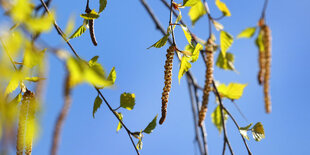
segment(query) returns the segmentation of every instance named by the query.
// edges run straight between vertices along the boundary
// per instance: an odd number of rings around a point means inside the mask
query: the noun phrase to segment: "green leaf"
[[[120,120],[122,121],[123,120],[123,116],[122,113],[115,112]],[[116,131],[118,132],[122,127],[121,121],[120,123],[119,121]]]
[[[264,137],[265,139],[265,135],[263,126],[261,122],[257,122],[259,123],[256,123],[252,129],[251,128],[253,137],[256,141],[259,141],[263,139]]]
[[[221,53],[222,51],[224,58],[228,49],[229,49],[233,42],[233,37],[228,33],[224,31],[221,31],[220,34],[220,41]]]
[[[199,56],[200,50],[204,49],[203,48],[203,46],[199,43],[197,43],[195,47],[195,48],[192,53],[191,60],[192,63],[197,61]]]
[[[191,43],[192,37],[187,27],[183,25],[180,25],[188,42],[191,46],[192,44]]]
[[[85,19],[87,20],[91,20],[96,19],[100,16],[99,15],[95,10],[91,10],[91,12],[90,13],[82,14],[80,16]]]
[[[107,4],[107,0],[100,0],[99,3],[100,3],[99,12],[100,13],[105,9]]]
[[[86,31],[86,27],[83,25],[79,27],[69,38],[70,39],[74,38],[79,37]]]
[[[234,55],[231,53],[227,52],[225,56],[224,57],[222,52],[220,52],[217,59],[216,63],[216,67],[217,66],[222,69],[226,70],[230,70],[235,71],[234,62]]]
[[[263,37],[262,39],[263,32],[260,30],[259,34],[256,40],[255,41],[256,45],[258,48],[260,52],[264,52],[264,48]]]
[[[256,28],[257,27],[250,27],[245,29],[236,37],[239,38],[250,38],[255,34]]]
[[[126,109],[128,110],[132,110],[134,108],[135,104],[135,94],[127,93],[123,93],[122,95],[121,93],[120,100],[120,105],[121,107]]]
[[[225,3],[220,1],[221,0],[216,0],[216,2],[215,3],[219,10],[222,11],[223,15],[226,16],[231,16],[231,14],[228,8]]]
[[[183,6],[186,6],[191,7],[197,4],[200,0],[183,0]]]
[[[95,118],[95,114],[98,109],[98,107],[99,109],[102,103],[102,99],[100,98],[99,93],[95,99],[93,109],[93,118]]]
[[[194,26],[197,21],[204,15],[206,14],[206,11],[203,3],[199,0],[195,5],[190,8],[188,15],[189,15],[192,22],[192,26]]]
[[[158,113],[154,118],[147,126],[143,131],[143,132],[148,134],[153,133],[151,132],[155,129],[158,115]]]
[[[248,140],[249,140],[249,138],[247,134],[248,129],[252,126],[252,123],[247,126],[245,127],[240,127],[239,130],[240,134],[245,138]]]
[[[183,56],[181,60],[179,72],[178,76],[179,82],[180,84],[180,80],[183,75],[191,68],[191,64],[189,63],[189,59],[191,59],[185,56]]]
[[[212,121],[214,125],[215,125],[219,132],[220,133],[221,133],[223,126],[222,120],[221,117],[221,112],[220,105],[218,105],[211,115]],[[227,118],[228,120],[228,116],[226,112],[226,111],[223,110],[224,118],[224,123],[226,123]]]
[[[152,47],[159,48],[163,47],[166,43],[170,34],[169,32],[168,34],[167,34],[162,38],[154,44],[151,46],[146,49],[150,49]]]
[[[94,66],[96,64],[99,57],[100,56],[94,56],[91,60],[90,59],[88,63],[90,67]]]
[[[218,86],[218,90],[221,96],[224,97],[225,97],[232,100],[238,99],[242,96],[244,88],[248,85],[247,84],[233,83],[229,83],[229,85],[227,86],[224,84],[222,84]]]
[[[110,72],[108,76],[107,80],[114,82],[112,83],[114,84],[117,76],[116,75],[115,67],[113,67]]]
[[[25,80],[33,82],[37,82],[41,80],[45,80],[45,78],[35,77],[25,77]]]

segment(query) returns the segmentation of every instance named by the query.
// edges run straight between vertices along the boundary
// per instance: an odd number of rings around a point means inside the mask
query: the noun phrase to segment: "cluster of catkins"
[[[261,86],[263,84],[264,89],[264,93],[265,109],[267,113],[270,113],[271,111],[271,103],[270,94],[269,89],[270,91],[270,85],[269,80],[270,82],[271,58],[271,32],[270,28],[266,25],[264,19],[260,19],[259,24],[258,24],[260,28],[260,32],[259,32],[262,37],[262,41],[264,48],[260,50],[259,51],[259,66],[258,81]]]

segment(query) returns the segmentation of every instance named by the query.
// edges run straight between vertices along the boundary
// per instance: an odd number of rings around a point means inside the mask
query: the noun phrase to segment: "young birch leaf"
[[[72,33],[73,30],[75,25],[75,18],[72,16],[70,16],[69,21],[68,19],[67,25],[64,32],[66,36],[67,36]]]
[[[93,118],[95,118],[95,114],[98,108],[100,108],[101,104],[102,104],[102,100],[99,96],[98,94],[97,97],[95,99],[93,109]]]
[[[8,84],[5,90],[4,96],[5,94],[5,96],[11,93],[18,88],[19,82],[20,82],[20,78],[19,77],[15,77],[17,76],[16,74],[15,76],[14,75]]]
[[[264,45],[262,37],[262,31],[260,30],[259,34],[256,40],[255,41],[256,45],[258,48],[260,52],[264,52]]]
[[[199,56],[200,50],[202,50],[203,46],[199,43],[196,44],[198,45],[196,45],[194,50],[193,50],[191,58],[191,62],[193,63],[197,61]]]
[[[253,137],[256,141],[259,141],[263,139],[264,137],[265,139],[265,135],[263,126],[261,122],[257,122],[259,123],[256,123],[252,129],[251,129]]]
[[[192,26],[194,26],[197,21],[205,14],[206,14],[206,11],[203,3],[199,0],[195,5],[190,8],[188,15],[189,15],[192,22]]]
[[[183,6],[191,7],[197,4],[200,0],[183,0]]]
[[[120,105],[121,107],[126,109],[128,110],[132,110],[134,108],[135,104],[135,94],[127,93],[123,93],[122,95],[121,93],[120,100]]]
[[[148,134],[153,133],[151,132],[155,129],[157,120],[158,113],[154,118],[147,126],[143,131],[143,132]]]
[[[245,138],[248,140],[249,140],[249,138],[247,134],[248,129],[252,126],[252,123],[247,126],[245,127],[240,127],[239,130],[240,134]]]
[[[192,37],[187,27],[183,25],[180,25],[188,42],[191,46],[192,44],[191,43]]]
[[[99,12],[97,13],[101,13],[105,8],[107,4],[107,0],[100,0],[99,3],[100,3]]]
[[[183,56],[181,60],[179,72],[178,76],[179,82],[180,84],[180,80],[181,78],[184,74],[185,73],[191,68],[191,64],[187,61],[189,61],[189,58],[185,56]]]
[[[36,18],[31,18],[26,21],[26,25],[27,29],[28,29],[32,32],[34,33],[45,32],[49,31],[53,27],[54,17],[54,12],[50,12],[52,13],[46,14],[44,16]]]
[[[244,88],[248,85],[246,84],[235,83],[231,83],[227,86],[224,84],[222,84],[218,86],[218,90],[221,96],[224,97],[225,97],[232,100],[238,99],[242,96]]]
[[[69,38],[70,39],[75,38],[80,36],[86,31],[86,27],[83,25],[79,27]]]
[[[211,115],[212,121],[214,125],[215,125],[219,132],[220,133],[221,133],[223,126],[222,120],[221,117],[221,112],[220,105],[218,105]],[[228,116],[226,112],[227,111],[223,111],[224,117],[223,115],[224,119],[224,123],[226,123],[227,118],[228,120]]]
[[[166,43],[170,34],[169,33],[167,34],[162,38],[154,44],[151,46],[146,49],[150,49],[152,47],[159,48],[163,47]]]
[[[80,17],[85,18],[83,19],[90,20],[96,19],[100,16],[99,15],[95,10],[91,10],[91,12],[86,14],[81,14]]]
[[[221,31],[220,34],[220,41],[221,53],[223,53],[224,58],[226,55],[227,50],[229,49],[233,42],[233,37],[228,33],[224,31]]]
[[[115,67],[113,67],[110,72],[107,79],[108,80],[113,82],[114,85],[116,78],[116,74]]]
[[[123,120],[123,116],[122,113],[115,112],[120,120],[122,121]],[[121,121],[120,123],[119,121],[116,131],[118,132],[122,127]]]
[[[225,56],[224,57],[222,52],[219,53],[216,63],[216,66],[222,69],[226,70],[230,70],[235,71],[234,62],[234,55],[231,53],[227,52]]]
[[[91,60],[90,59],[88,63],[90,67],[93,67],[96,63],[99,57],[100,56],[94,56]]]
[[[136,146],[137,149],[140,150],[141,150],[143,145],[142,140],[140,137],[139,140]]]
[[[220,1],[221,0],[216,0],[216,2],[215,3],[219,10],[222,11],[223,15],[226,16],[231,16],[231,14],[225,3]]]
[[[25,77],[25,80],[32,82],[37,82],[41,80],[45,80],[45,78],[35,77]]]
[[[255,34],[256,28],[257,27],[250,27],[245,29],[236,37],[239,38],[250,38]]]
[[[224,29],[224,26],[220,23],[214,20],[212,20],[212,22],[217,31],[220,31]]]

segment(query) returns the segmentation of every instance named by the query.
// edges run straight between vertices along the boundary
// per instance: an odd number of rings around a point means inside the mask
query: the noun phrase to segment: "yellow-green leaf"
[[[192,53],[191,60],[192,63],[197,61],[199,56],[200,50],[204,49],[203,48],[203,46],[199,43],[197,43],[195,47],[195,48]]]
[[[228,33],[224,31],[221,31],[220,34],[220,41],[221,53],[222,51],[224,58],[228,49],[229,49],[233,42],[233,36],[232,36]]]
[[[3,51],[4,53],[4,51],[10,54],[10,56],[14,59],[19,53],[19,51],[23,45],[24,41],[24,38],[22,34],[18,31],[14,31],[11,33],[5,33],[0,39]]]
[[[99,13],[100,13],[105,9],[107,4],[107,0],[100,0],[99,2],[100,6],[99,9]]]
[[[70,16],[69,21],[68,19],[67,25],[65,29],[65,35],[67,36],[72,33],[73,30],[75,26],[75,20],[74,16]]]
[[[192,44],[191,43],[192,37],[187,27],[183,25],[180,25],[188,42],[191,46]]]
[[[123,120],[123,116],[122,113],[115,112],[120,120]],[[119,121],[116,131],[118,132],[122,127],[121,121],[120,123]]]
[[[193,27],[197,21],[204,15],[206,14],[206,11],[203,3],[199,0],[195,5],[190,8],[188,15],[189,15],[192,22]]]
[[[264,52],[264,45],[262,36],[263,34],[262,30],[260,30],[259,34],[256,40],[255,41],[256,45],[258,48],[260,52]]]
[[[142,140],[141,138],[140,138],[136,146],[137,149],[140,150],[141,150],[143,145]]]
[[[37,65],[43,65],[44,61],[44,57],[46,49],[44,49],[41,51],[40,51],[34,47],[35,46],[31,43],[27,41],[26,44],[24,58],[24,65],[30,68],[32,68]]]
[[[195,5],[201,0],[183,0],[183,6],[187,6],[190,7]]]
[[[185,73],[191,68],[191,64],[189,63],[189,59],[191,59],[185,56],[183,56],[181,60],[179,72],[178,76],[179,84],[180,82],[181,77],[185,74],[183,73]]]
[[[216,0],[216,2],[215,3],[219,10],[222,11],[223,15],[226,16],[231,16],[231,14],[228,8],[225,3],[220,1],[221,0]]]
[[[91,60],[90,59],[88,63],[90,67],[94,67],[92,66],[96,65],[97,61],[99,57],[100,56],[94,56]]]
[[[163,47],[166,43],[170,34],[169,33],[167,34],[162,38],[154,44],[151,46],[146,49],[150,49],[152,47],[159,48]]]
[[[30,0],[16,0],[10,12],[11,15],[13,20],[17,23],[19,22],[23,22],[27,20],[30,16],[32,11],[32,3],[31,5]]]
[[[249,140],[249,138],[247,134],[247,132],[252,125],[252,123],[247,126],[245,127],[240,127],[239,130],[240,134],[245,138],[248,140]]]
[[[34,33],[45,32],[46,32],[50,31],[53,26],[54,18],[54,12],[50,12],[49,14],[45,14],[44,16],[36,18],[30,18],[26,21],[26,25],[27,29]]]
[[[14,75],[8,84],[5,90],[4,96],[5,94],[5,96],[11,93],[18,88],[18,86],[20,81],[20,77],[19,79],[18,75],[15,75],[15,77]]]
[[[135,94],[127,93],[123,93],[122,95],[121,93],[120,100],[120,105],[121,107],[126,109],[128,110],[132,110],[134,108],[135,104]]]
[[[248,85],[246,84],[235,83],[231,83],[227,86],[224,84],[222,84],[218,86],[218,90],[221,96],[224,97],[228,98],[233,100],[238,99],[242,96],[244,88]]]
[[[216,127],[218,130],[220,134],[221,132],[223,127],[223,123],[221,117],[221,112],[220,105],[218,105],[211,115],[212,122]],[[226,112],[227,111],[223,111],[224,117],[223,115],[224,121],[225,124],[227,119],[228,119],[228,116]]]
[[[107,80],[114,82],[112,83],[114,84],[117,76],[116,75],[115,67],[113,67],[110,72],[108,76]]]
[[[93,109],[93,118],[95,118],[95,114],[98,108],[100,108],[101,104],[102,104],[102,100],[98,94],[97,97],[95,99]]]
[[[151,132],[155,129],[158,115],[158,113],[154,118],[147,126],[143,131],[143,132],[148,134],[153,133]]]
[[[99,15],[95,10],[91,10],[91,12],[90,13],[82,14],[80,16],[85,19],[87,20],[91,20],[96,19],[100,16]]]
[[[222,69],[227,70],[231,70],[235,71],[234,62],[234,55],[231,53],[227,52],[225,56],[224,57],[222,52],[220,52],[217,59],[216,63],[216,67],[217,66]]]
[[[69,38],[70,39],[75,38],[80,36],[86,31],[86,27],[83,25],[79,27]]]
[[[252,133],[253,137],[256,141],[259,141],[263,139],[264,137],[265,139],[265,135],[263,126],[261,122],[257,122],[259,123],[256,123],[252,129]]]
[[[236,37],[239,38],[250,38],[255,34],[256,28],[257,27],[250,27],[245,29]]]
[[[25,80],[33,82],[37,82],[41,80],[45,80],[45,78],[35,77],[25,77]]]

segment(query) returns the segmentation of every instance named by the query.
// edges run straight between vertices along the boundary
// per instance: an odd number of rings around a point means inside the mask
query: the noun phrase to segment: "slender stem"
[[[265,19],[266,10],[268,5],[268,0],[265,0],[262,12],[261,19]]]
[[[223,108],[233,121],[236,126],[238,129],[239,131],[240,127],[235,119],[227,109],[223,106]],[[252,154],[249,148],[245,139],[241,134],[240,132],[240,136],[242,137],[244,144],[245,145],[249,155],[253,155]]]
[[[228,138],[227,135],[226,128],[224,120],[223,105],[222,100],[215,84],[214,80],[212,80],[212,84],[215,91],[216,96],[217,96],[220,106],[221,115],[221,119],[223,127],[224,139],[224,144],[226,140],[226,142],[232,155],[234,154]],[[224,146],[223,150],[225,148]],[[225,147],[225,144],[224,145]]]
[[[172,24],[172,20],[173,6],[172,5],[174,0],[171,0],[170,7],[170,15],[169,24],[172,32],[171,35],[172,33],[172,38],[173,44],[171,45],[176,46],[175,38],[174,33],[173,25]]]
[[[136,147],[134,143],[131,135],[132,133],[123,122],[118,116],[114,110],[112,108],[108,102],[98,88],[94,87],[99,94],[101,96],[105,103],[108,107],[111,112],[112,112],[122,125],[127,132],[127,134],[128,134],[133,145],[137,154],[140,155],[139,152]],[[77,58],[81,59],[80,57],[74,49],[72,45],[70,43],[66,38],[63,32],[59,26],[57,24],[55,20],[54,22],[54,26],[58,33],[66,42],[69,47],[70,47],[72,51],[75,55]],[[49,9],[48,8],[43,0],[40,0],[45,9],[46,12],[49,13]]]

